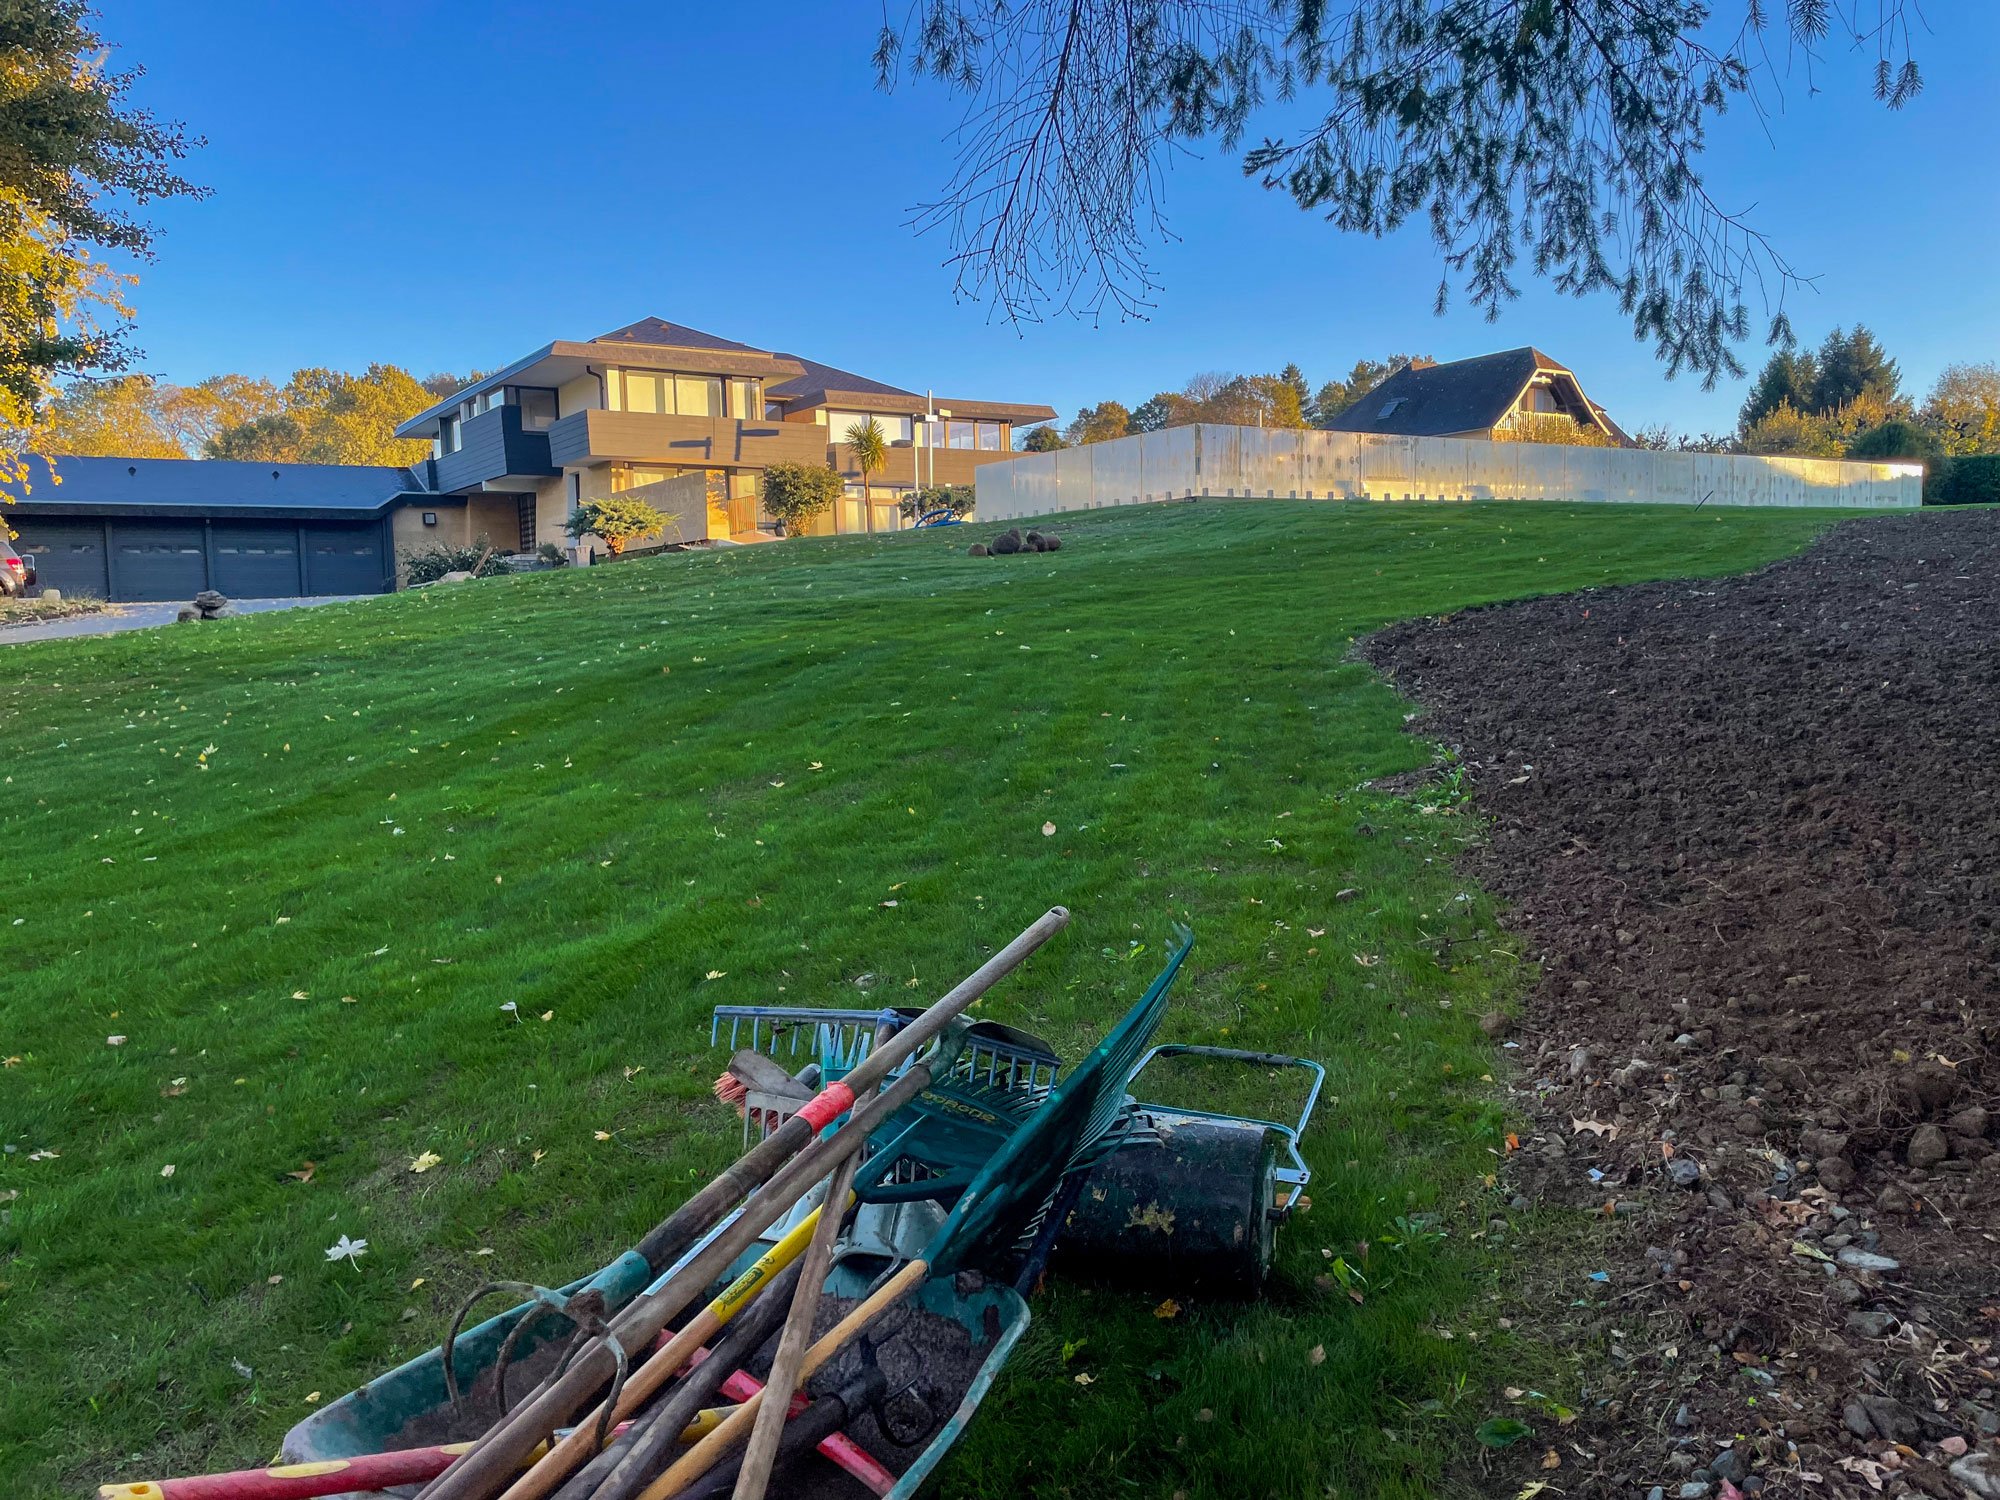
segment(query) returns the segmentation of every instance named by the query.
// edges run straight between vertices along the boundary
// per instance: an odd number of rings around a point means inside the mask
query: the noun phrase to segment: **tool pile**
[[[927,1010],[718,1006],[710,1038],[750,1036],[716,1089],[743,1116],[745,1153],[619,1260],[561,1289],[496,1281],[474,1291],[438,1348],[321,1408],[290,1432],[281,1468],[101,1489],[102,1500],[290,1500],[422,1484],[421,1500],[663,1500],[679,1496],[911,1497],[963,1431],[1030,1319],[1026,1300],[1061,1245],[1084,1275],[1107,1267],[1121,1286],[1152,1280],[1220,1296],[1257,1296],[1269,1265],[1274,1231],[1303,1200],[1310,1174],[1298,1152],[1324,1070],[1305,1060],[1203,1047],[1149,1047],[1193,938],[1183,929],[1165,967],[1091,1052],[1066,1073],[1045,1041],[965,1012],[1070,920],[1057,906]],[[1295,1125],[1136,1102],[1127,1089],[1161,1055],[1310,1072],[1310,1093]],[[514,1300],[512,1311],[460,1332],[468,1311],[492,1293]],[[776,1056],[804,1042],[813,1058],[793,1073]]]

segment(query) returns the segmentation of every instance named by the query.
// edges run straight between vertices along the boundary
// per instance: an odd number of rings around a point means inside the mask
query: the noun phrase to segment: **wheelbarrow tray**
[[[448,1402],[439,1350],[430,1350],[315,1411],[288,1431],[281,1450],[284,1463],[303,1463],[475,1439],[490,1423],[494,1409],[493,1376],[499,1349],[516,1322],[535,1304],[523,1304],[459,1334],[453,1360],[467,1391],[469,1416],[455,1416]],[[960,1437],[1031,1320],[1026,1302],[1009,1287],[991,1282],[976,1290],[961,1290],[958,1280],[948,1276],[927,1281],[909,1300],[913,1306],[959,1323],[982,1358],[955,1409],[913,1459],[890,1450],[875,1455],[899,1477],[889,1500],[908,1500]],[[544,1319],[524,1336],[509,1373],[509,1398],[516,1401],[553,1367],[569,1331],[562,1319]],[[567,1294],[591,1285],[602,1291],[613,1311],[642,1291],[653,1279],[643,1259],[630,1251],[595,1274],[561,1288]],[[871,1278],[866,1270],[843,1261],[834,1266],[825,1285],[829,1297],[859,1297]],[[867,1491],[832,1466],[816,1459],[810,1494],[865,1495]],[[385,1492],[410,1496],[418,1486]]]

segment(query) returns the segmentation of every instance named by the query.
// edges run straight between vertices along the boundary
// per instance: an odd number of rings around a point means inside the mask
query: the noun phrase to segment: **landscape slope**
[[[9,870],[0,894],[0,1471],[16,1496],[263,1462],[302,1413],[435,1341],[460,1294],[494,1275],[556,1282],[606,1261],[734,1153],[739,1124],[709,1099],[708,1008],[722,1002],[875,1004],[934,996],[1052,902],[1077,920],[987,1007],[1076,1057],[1140,993],[1177,919],[1198,936],[1163,1037],[1301,1052],[1328,1064],[1311,1207],[1285,1231],[1270,1299],[1250,1308],[1056,1284],[1036,1302],[1036,1326],[943,1480],[946,1495],[1244,1493],[1245,1475],[1282,1496],[1424,1493],[1464,1454],[1501,1373],[1560,1367],[1499,1325],[1511,1250],[1486,1226],[1506,1200],[1488,1179],[1508,1128],[1478,1017],[1517,988],[1517,948],[1452,860],[1480,834],[1460,795],[1366,787],[1430,762],[1395,693],[1351,654],[1355,638],[1392,621],[1509,597],[1754,566],[1805,545],[1831,518],[1802,512],[1482,505],[1443,508],[1267,503],[1149,508],[1073,519],[1059,554],[970,560],[971,529],[732,550],[452,587],[257,619],[11,648],[0,688],[0,831]]]

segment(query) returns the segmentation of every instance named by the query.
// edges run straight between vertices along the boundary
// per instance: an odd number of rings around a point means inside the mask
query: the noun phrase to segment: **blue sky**
[[[1362,357],[1409,350],[1447,359],[1533,342],[1566,362],[1628,428],[1662,420],[1690,431],[1731,427],[1745,382],[1670,381],[1607,298],[1573,301],[1531,285],[1494,326],[1466,307],[1432,316],[1439,261],[1422,229],[1380,242],[1343,236],[1247,181],[1222,152],[1174,168],[1166,201],[1176,239],[1154,257],[1163,287],[1149,321],[1009,327],[954,299],[942,240],[913,235],[907,213],[948,177],[955,103],[933,86],[876,92],[867,58],[882,9],[868,4],[734,6],[327,0],[319,4],[100,0],[102,29],[122,64],[146,67],[137,100],[208,139],[188,168],[213,196],[150,211],[162,235],[134,297],[145,368],[182,382],[225,370],[282,377],[296,366],[400,363],[416,372],[496,366],[553,338],[587,338],[649,313],[945,395],[1047,401],[1065,414],[1107,396],[1133,403],[1200,370],[1268,371],[1296,359],[1316,384]],[[1929,84],[1915,105],[1891,115],[1868,99],[1866,58],[1834,56],[1815,95],[1794,69],[1763,123],[1741,109],[1721,123],[1706,168],[1723,204],[1744,209],[1818,285],[1789,304],[1803,337],[1861,320],[1875,329],[1919,392],[1945,363],[2000,358],[2000,283],[1989,273],[2000,221],[1991,168],[2000,8],[1982,0],[1929,0],[1917,47]]]

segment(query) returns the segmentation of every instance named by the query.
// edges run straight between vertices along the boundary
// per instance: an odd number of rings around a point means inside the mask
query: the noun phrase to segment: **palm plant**
[[[871,416],[861,423],[849,428],[846,441],[861,476],[862,500],[865,507],[868,502],[868,483],[870,475],[883,469],[886,461],[887,440],[885,431],[877,420]]]

